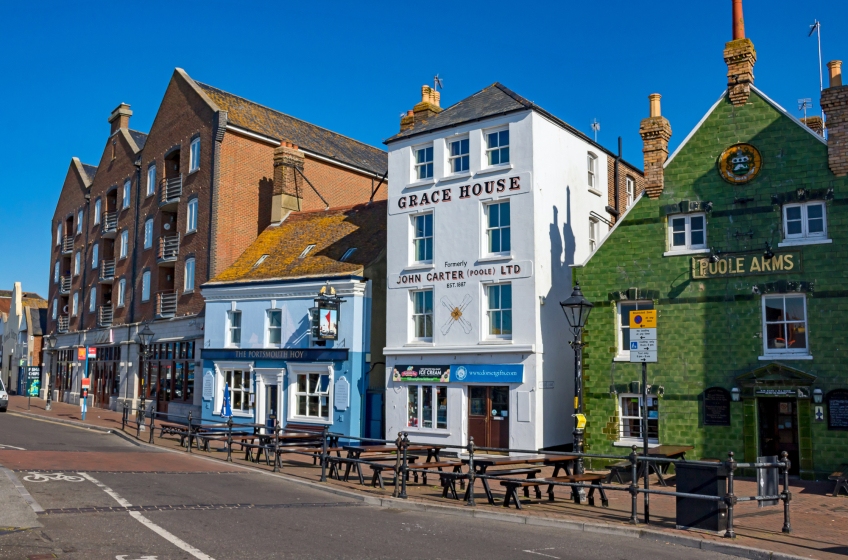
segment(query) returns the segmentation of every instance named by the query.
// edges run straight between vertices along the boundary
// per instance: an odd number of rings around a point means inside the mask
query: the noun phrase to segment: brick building
[[[848,284],[845,280],[842,242],[848,238],[848,102],[848,87],[842,85],[840,63],[830,63],[830,87],[821,94],[829,132],[828,140],[800,122],[753,85],[753,67],[757,56],[751,41],[744,36],[741,14],[734,18],[734,36],[723,51],[728,67],[727,89],[671,157],[667,157],[671,125],[661,114],[658,95],[651,95],[650,116],[642,122],[647,189],[597,249],[574,273],[585,295],[594,305],[585,332],[585,386],[588,452],[626,454],[631,444],[641,446],[645,423],[651,445],[692,445],[696,449],[686,457],[724,459],[731,449],[744,462],[788,452],[793,472],[810,479],[831,472],[848,454],[848,376],[845,372],[841,324],[848,323]],[[657,309],[656,363],[648,363],[648,402],[642,401],[641,365],[630,361],[630,311]]]
[[[148,134],[130,129],[130,105],[120,104],[109,116],[111,128],[100,162],[95,166],[72,159],[52,220],[53,243],[50,260],[49,331],[59,335],[51,366],[58,399],[76,402],[83,364],[77,361],[76,347],[95,346],[97,356],[90,365],[93,405],[114,408],[119,400],[135,401],[141,391],[160,410],[181,411],[200,405],[193,390],[194,368],[199,363],[204,331],[204,302],[198,287],[234,262],[269,224],[283,220],[289,212],[348,205],[386,198],[386,152],[194,80],[181,69],[175,70]],[[155,335],[150,359],[145,364],[144,384],[140,383],[137,335],[143,322],[150,322]]]

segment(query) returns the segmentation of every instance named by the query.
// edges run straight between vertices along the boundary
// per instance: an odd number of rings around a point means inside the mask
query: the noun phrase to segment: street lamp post
[[[575,365],[574,414],[575,418],[573,436],[574,448],[577,453],[583,453],[583,429],[585,422],[583,415],[582,378],[582,349],[584,345],[582,341],[582,332],[584,328],[593,304],[585,299],[577,282],[571,296],[560,304],[566,316],[567,321],[574,337],[570,343],[574,351]],[[582,474],[584,470],[582,456],[578,456],[576,468],[576,474]]]
[[[51,333],[42,338],[46,342],[51,358],[50,368],[48,372],[48,382],[46,388],[47,392],[45,410],[50,411],[52,408],[51,401],[52,403],[52,391],[53,373],[56,368],[56,362],[54,349],[57,342],[57,337]]]
[[[139,374],[141,381],[141,390],[140,409],[144,412],[146,403],[144,381],[144,363],[149,357],[150,353],[149,348],[153,338],[154,334],[146,322],[143,329],[137,333],[137,340],[140,346],[139,355],[140,360],[139,367]],[[129,382],[129,373],[128,371],[127,382]]]

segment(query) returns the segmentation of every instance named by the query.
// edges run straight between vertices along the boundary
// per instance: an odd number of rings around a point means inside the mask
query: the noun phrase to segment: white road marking
[[[139,512],[130,510],[129,515],[144,525],[148,528],[179,548],[187,552],[199,560],[215,560],[211,557],[151,521],[145,517]],[[86,473],[80,472],[78,474],[96,485],[116,501],[123,507],[132,507],[132,504],[123,498],[111,489]]]
[[[63,481],[74,482],[83,482],[85,479],[81,477],[69,475],[62,473],[42,473],[30,472],[30,474],[23,477],[24,481],[31,482]]]
[[[550,558],[553,558],[559,560],[559,557],[553,556],[554,555],[545,554],[538,552],[534,550],[523,550],[523,552],[533,554]],[[543,549],[537,549],[540,550],[555,550],[555,548],[545,548]]]
[[[1,444],[0,445],[0,450],[6,449],[17,450],[26,450],[23,448],[9,445]]]
[[[158,560],[158,556],[143,556],[136,559],[128,559],[126,555],[116,555],[116,560]]]

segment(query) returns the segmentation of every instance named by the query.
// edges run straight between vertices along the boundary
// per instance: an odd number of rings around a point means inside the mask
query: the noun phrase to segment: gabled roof
[[[222,110],[227,111],[227,123],[277,140],[292,142],[305,150],[378,175],[384,175],[388,168],[388,157],[385,151],[280,112],[211,86],[195,81],[202,91]]]
[[[135,142],[139,150],[143,149],[144,145],[145,145],[148,134],[135,130],[129,129],[128,131],[130,135]]]
[[[26,317],[28,334],[31,336],[41,336],[46,332],[47,314],[47,309],[45,308],[28,307]]]
[[[267,227],[235,262],[205,286],[256,281],[285,280],[335,276],[363,276],[365,267],[379,259],[385,253],[386,233],[387,201],[351,207],[290,214],[283,223]],[[351,247],[357,249],[344,261],[340,260]],[[301,256],[309,245],[315,245],[305,256]]]
[[[97,166],[81,163],[82,169],[88,178],[89,183],[93,181],[95,177],[97,170]]]

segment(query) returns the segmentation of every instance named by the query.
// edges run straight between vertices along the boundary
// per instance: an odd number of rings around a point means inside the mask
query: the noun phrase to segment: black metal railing
[[[168,318],[176,316],[177,304],[177,293],[174,291],[164,291],[156,293],[156,315],[161,318]]]

